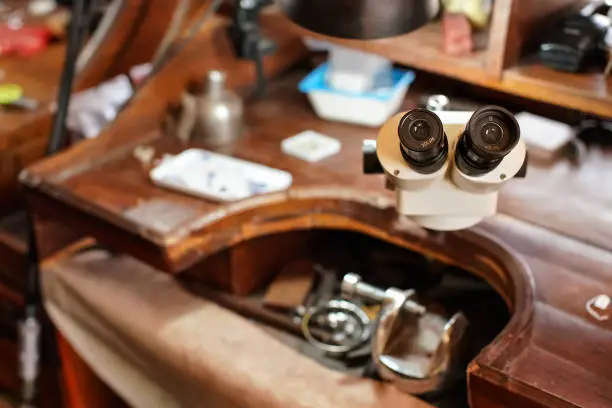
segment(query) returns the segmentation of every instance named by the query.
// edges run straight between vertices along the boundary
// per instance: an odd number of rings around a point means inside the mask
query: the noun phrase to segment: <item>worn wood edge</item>
[[[26,187],[24,191],[30,209],[40,215],[52,217],[58,211],[66,214],[69,225],[78,225],[83,227],[73,229],[84,237],[89,236],[95,237],[98,242],[111,248],[115,247],[117,240],[129,244],[119,249],[161,270],[168,270],[169,262],[164,251],[157,245],[137,234],[135,235],[122,228],[106,222],[100,218],[51,196]],[[42,259],[55,255],[51,253],[40,253]],[[66,247],[75,241],[65,243]]]
[[[340,206],[346,213],[322,210],[323,199],[302,201],[297,212],[293,210],[268,218],[256,216],[259,211],[270,205],[269,201],[261,200],[247,210],[210,217],[208,224],[200,226],[200,232],[206,231],[203,235],[197,234],[164,250],[141,236],[132,248],[123,248],[126,252],[167,272],[178,273],[219,252],[241,243],[263,236],[298,230],[327,229],[344,230],[361,233],[402,248],[417,252],[447,264],[457,266],[487,281],[502,298],[511,312],[511,319],[502,331],[476,358],[476,362],[494,365],[500,356],[517,351],[522,343],[528,339],[534,304],[534,281],[529,267],[518,254],[489,232],[481,228],[449,233],[444,243],[437,242],[426,231],[415,226],[409,228],[392,225],[375,225],[371,218],[359,218],[359,214],[374,210],[374,218],[394,210],[388,197],[372,195],[369,202],[342,201]],[[75,209],[60,201],[53,203],[52,199],[39,192],[32,192],[42,200],[36,207],[39,211],[54,211],[53,205],[61,205],[80,224],[88,226],[81,229],[84,234],[92,236],[112,248],[116,234],[122,234],[124,242],[135,242],[135,237],[116,224],[112,234],[107,229],[95,215]],[[479,253],[467,260],[458,259],[447,248],[455,241],[469,242]],[[312,209],[308,214],[299,209],[305,205]],[[216,226],[234,219],[238,219],[235,224]],[[237,216],[247,217],[249,221],[241,223]],[[337,198],[327,198],[328,202],[339,202]],[[372,197],[381,199],[377,206]],[[358,198],[365,198],[362,191]],[[290,204],[287,208],[296,207]]]
[[[292,215],[288,214],[268,221],[242,224],[238,228],[245,233],[231,232],[225,224],[222,233],[223,237],[234,237],[224,241],[213,230],[203,237],[196,236],[196,240],[200,241],[198,256],[211,256],[221,251],[250,240],[268,235],[300,230],[323,229],[346,230],[360,233],[432,258],[443,263],[461,268],[483,279],[502,297],[510,312],[511,318],[502,331],[481,352],[473,361],[495,365],[502,354],[507,357],[508,354],[518,352],[523,344],[529,339],[534,310],[534,297],[535,285],[531,269],[518,253],[490,233],[478,227],[472,229],[449,233],[448,237],[471,243],[475,249],[480,249],[476,263],[458,260],[455,256],[444,252],[445,242],[440,243],[431,238],[428,232],[416,226],[399,230],[393,225],[387,230],[368,221],[344,214],[320,211],[315,204],[310,214],[297,213]],[[384,212],[387,208],[375,207],[369,202],[362,205]],[[183,255],[185,251],[185,243],[177,245],[177,250]],[[502,287],[496,277],[500,278],[508,283],[508,288]],[[361,214],[357,207],[346,211],[351,214]],[[356,203],[345,201],[339,207],[346,209],[347,205]],[[215,221],[232,217],[229,214]],[[385,202],[387,197],[380,196],[381,201]],[[256,215],[258,207],[251,209]]]
[[[113,69],[117,68],[122,56],[133,51],[138,51],[131,41],[134,37],[153,34],[151,41],[157,42],[158,26],[170,23],[164,17],[164,10],[159,8],[172,8],[179,0],[157,0],[156,4],[152,5],[156,0],[115,0],[116,4],[111,11],[110,22],[94,33],[92,40],[85,45],[84,53],[80,53],[74,84],[74,91],[77,92],[97,85],[111,74]],[[32,161],[44,157],[45,152],[46,140],[51,129],[52,121],[56,108],[53,96],[52,100],[46,101],[34,112],[29,113],[31,120],[25,127],[13,130],[18,134],[32,135],[35,139],[39,139],[43,145],[39,152],[26,158],[21,150],[17,151],[16,155],[21,158],[21,165],[15,168],[13,176],[18,179],[18,172],[24,167],[30,165]],[[18,183],[14,181],[14,187],[9,193],[9,198],[3,206],[2,213],[8,213],[16,209],[21,204],[19,194]],[[138,24],[144,20],[154,21],[144,28]],[[27,143],[33,139],[31,137],[21,143]],[[56,95],[54,90],[50,95]]]
[[[176,274],[206,257],[240,243],[262,236],[295,230],[320,229],[346,229],[364,233],[396,245],[431,256],[438,257],[440,261],[450,264],[456,264],[453,259],[416,242],[427,238],[427,232],[415,225],[411,229],[390,227],[396,233],[407,234],[416,239],[409,243],[404,239],[373,225],[371,221],[358,219],[347,214],[360,214],[364,210],[375,210],[382,213],[394,210],[394,204],[390,196],[350,189],[296,188],[283,193],[259,196],[226,206],[222,206],[170,235],[163,235],[129,220],[113,218],[109,212],[101,208],[90,206],[87,201],[71,195],[58,197],[58,190],[45,188],[44,184],[34,188],[26,187],[26,195],[33,199],[32,205],[43,214],[51,215],[50,208],[61,206],[63,211],[71,211],[74,218],[89,219],[85,224],[99,223],[101,219],[126,233],[139,237],[151,247],[165,252],[163,269]],[[261,210],[276,205],[282,205],[291,208],[311,208],[306,210],[291,211],[269,217],[261,214]],[[514,298],[495,282],[489,279],[490,283],[501,296],[509,307],[513,307]],[[480,230],[476,235],[484,236],[500,248],[499,254],[511,254],[512,250],[505,247],[489,233]],[[532,277],[526,272],[523,287],[527,298],[532,297],[533,285]],[[231,220],[239,216],[249,221],[222,227],[222,232],[214,227],[220,222]],[[325,209],[338,202],[345,213]],[[518,254],[513,256],[505,256],[507,262],[517,262]],[[457,265],[477,274],[470,265]],[[95,235],[95,228],[90,228],[85,232]],[[527,270],[527,266],[522,264],[516,268]],[[196,252],[195,256],[189,256],[190,251]]]
[[[521,381],[513,379],[494,368],[482,366],[473,361],[468,367],[467,379],[468,383],[468,401],[471,406],[482,406],[475,403],[476,395],[480,398],[487,398],[487,392],[483,392],[482,387],[490,387],[489,393],[495,393],[495,401],[501,400],[500,393],[507,395],[507,399],[515,401],[515,406],[541,407],[543,408],[553,406],[557,408],[582,408],[572,403],[552,394],[542,392],[542,390]]]

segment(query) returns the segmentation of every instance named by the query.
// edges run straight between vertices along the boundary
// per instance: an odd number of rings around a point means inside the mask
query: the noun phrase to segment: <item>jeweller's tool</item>
[[[360,275],[353,273],[349,273],[344,276],[341,286],[341,292],[343,297],[347,299],[359,299],[377,303],[382,303],[393,298],[399,294],[405,294],[406,300],[403,305],[404,310],[419,316],[425,315],[426,308],[415,301],[407,298],[415,294],[413,290],[404,291],[394,288],[390,288],[386,290],[381,289],[363,282]]]
[[[442,316],[430,312],[417,319],[412,315],[404,313],[406,301],[410,301],[411,294],[407,291],[403,293],[397,292],[385,300],[372,341],[372,359],[380,377],[393,383],[398,389],[410,394],[424,394],[442,389],[455,379],[461,365],[465,356],[463,349],[466,331],[469,324],[462,312],[455,313],[448,321]],[[402,343],[402,353],[390,352],[398,342]]]
[[[313,345],[320,349],[332,354],[342,354],[350,351],[362,345],[370,338],[371,330],[370,320],[363,310],[355,304],[344,300],[332,300],[325,305],[320,307],[314,307],[307,311],[302,320],[302,332],[305,338]],[[325,333],[323,336],[313,334],[314,328]]]

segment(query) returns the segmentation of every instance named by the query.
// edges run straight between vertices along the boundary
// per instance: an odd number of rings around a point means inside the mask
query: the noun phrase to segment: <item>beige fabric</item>
[[[363,407],[389,407],[422,408],[428,405],[412,397],[400,393],[391,386],[349,376],[328,369],[305,357],[276,340],[258,326],[212,303],[188,293],[170,277],[128,257],[112,257],[102,252],[90,252],[51,266],[42,275],[46,306],[54,323],[75,349],[102,379],[134,407],[258,407],[314,407],[318,408]]]

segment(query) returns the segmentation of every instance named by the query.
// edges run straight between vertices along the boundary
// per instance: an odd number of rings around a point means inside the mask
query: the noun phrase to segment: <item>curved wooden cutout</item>
[[[342,196],[333,193],[334,190],[318,190],[314,199],[299,199],[284,195],[260,197],[242,202],[233,209],[220,207],[216,213],[209,214],[208,222],[203,222],[198,231],[191,231],[190,236],[177,245],[176,250],[190,246],[196,248],[200,258],[204,252],[209,257],[221,251],[263,236],[302,230],[326,229],[354,231],[424,255],[449,265],[457,266],[482,278],[503,298],[511,313],[511,319],[503,330],[485,351],[474,360],[483,364],[493,364],[498,356],[495,350],[508,349],[529,330],[534,308],[534,280],[531,270],[519,254],[492,234],[480,228],[444,233],[432,233],[398,217],[385,194],[365,194],[361,191],[344,190]],[[314,194],[310,189],[292,189],[290,195],[296,196]],[[231,279],[242,279],[239,269]]]

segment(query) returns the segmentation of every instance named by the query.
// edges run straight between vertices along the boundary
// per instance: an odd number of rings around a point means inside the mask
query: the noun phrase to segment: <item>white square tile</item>
[[[281,142],[281,150],[285,153],[309,162],[316,162],[324,159],[338,153],[341,149],[341,144],[338,140],[311,130],[308,130],[286,139]]]

